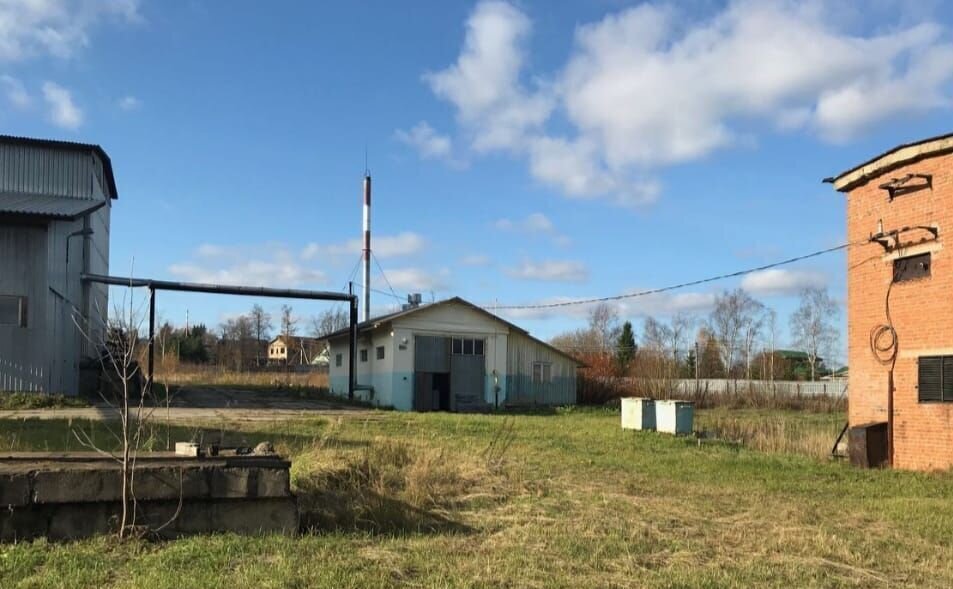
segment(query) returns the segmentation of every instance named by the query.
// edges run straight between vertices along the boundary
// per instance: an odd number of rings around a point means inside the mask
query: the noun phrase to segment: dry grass
[[[701,413],[695,428],[702,438],[719,440],[741,445],[760,452],[798,454],[818,458],[828,458],[831,454],[832,447],[844,424],[845,418],[843,413],[806,414],[748,411],[736,412],[717,410]]]
[[[287,371],[248,371],[240,372],[217,366],[181,364],[173,367],[157,367],[155,377],[157,382],[173,385],[251,386],[256,387],[291,388],[306,388],[327,389],[329,384],[327,372],[313,372],[299,373]]]
[[[953,587],[953,478],[949,475],[864,470],[781,451],[767,454],[731,444],[705,444],[653,433],[620,431],[618,413],[604,409],[576,409],[521,416],[373,413],[366,419],[314,420],[242,425],[275,441],[293,460],[293,478],[313,531],[296,537],[209,535],[156,544],[111,544],[99,539],[58,545],[32,541],[0,548],[0,587],[145,589],[297,587],[534,587]],[[772,417],[794,423],[772,430],[786,438],[799,429],[835,421],[837,415],[806,416],[795,412],[734,411],[735,418],[771,423]],[[699,411],[698,424],[714,423],[731,415],[726,410]]]
[[[470,527],[458,521],[460,512],[471,508],[483,501],[502,501],[509,494],[510,488],[502,453],[489,451],[495,444],[491,441],[484,452],[474,455],[461,454],[418,441],[396,440],[380,436],[341,443],[335,439],[341,425],[337,422],[309,448],[299,452],[295,459],[295,490],[298,495],[303,528],[310,531],[329,530],[360,530],[377,534],[468,532]]]

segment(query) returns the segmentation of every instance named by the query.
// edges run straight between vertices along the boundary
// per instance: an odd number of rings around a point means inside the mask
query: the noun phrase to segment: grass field
[[[468,415],[373,412],[366,417],[247,425],[248,430],[208,423],[204,435],[223,435],[252,442],[268,438],[294,459],[293,474],[307,531],[295,538],[214,535],[161,543],[104,538],[65,544],[37,542],[0,546],[0,587],[285,588],[303,587],[790,587],[953,586],[953,475],[860,470],[811,455],[814,445],[795,442],[805,436],[832,443],[843,417],[835,414],[703,411],[698,424],[734,433],[742,442],[756,445],[773,432],[790,441],[769,443],[760,451],[734,444],[620,431],[617,412],[578,409],[545,415]],[[104,426],[86,423],[0,421],[0,446],[9,449],[76,447],[69,427],[90,428],[105,441]],[[175,429],[173,437],[196,435],[199,426]]]

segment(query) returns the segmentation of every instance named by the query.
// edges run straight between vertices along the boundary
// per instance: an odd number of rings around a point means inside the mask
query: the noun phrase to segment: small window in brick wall
[[[376,359],[381,360],[385,359],[385,347],[383,346],[378,346],[376,349]]]
[[[953,356],[924,356],[918,358],[918,402],[953,402]]]
[[[931,275],[931,253],[927,253],[894,259],[893,269],[895,282],[899,282],[928,277]]]
[[[343,362],[343,354],[339,353],[335,355],[335,366],[337,367],[341,367]]]

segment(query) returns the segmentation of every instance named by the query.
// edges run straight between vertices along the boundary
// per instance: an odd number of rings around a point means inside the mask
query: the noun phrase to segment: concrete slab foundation
[[[212,532],[258,533],[273,532],[292,534],[298,530],[297,504],[290,490],[289,462],[277,456],[223,456],[206,458],[177,456],[171,453],[139,454],[135,464],[134,489],[137,502],[136,523],[154,528],[172,520],[159,534],[166,537]],[[54,540],[80,538],[117,531],[121,509],[122,476],[120,462],[94,453],[13,453],[0,456],[0,541],[12,541],[44,536]]]

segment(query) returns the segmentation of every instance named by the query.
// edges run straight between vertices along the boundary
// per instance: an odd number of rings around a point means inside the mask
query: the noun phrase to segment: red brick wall
[[[878,220],[882,220],[885,231],[913,225],[938,225],[940,238],[932,255],[931,277],[894,284],[890,297],[890,309],[899,344],[898,358],[895,366],[894,429],[894,465],[906,469],[945,469],[953,466],[953,403],[919,403],[917,399],[917,356],[953,354],[953,250],[948,249],[953,243],[953,153],[934,157],[893,170],[854,189],[847,196],[847,217],[848,239],[851,243],[863,240],[877,232]],[[877,244],[863,244],[848,249],[848,324],[849,420],[852,426],[873,421],[886,421],[888,368],[877,361],[870,348],[870,331],[877,325],[885,323],[885,298],[892,276],[892,262],[885,258],[883,248]],[[879,188],[880,184],[909,173],[933,174],[933,188],[898,196],[891,202],[886,191]],[[930,236],[922,231],[902,235],[902,242],[906,243]]]

